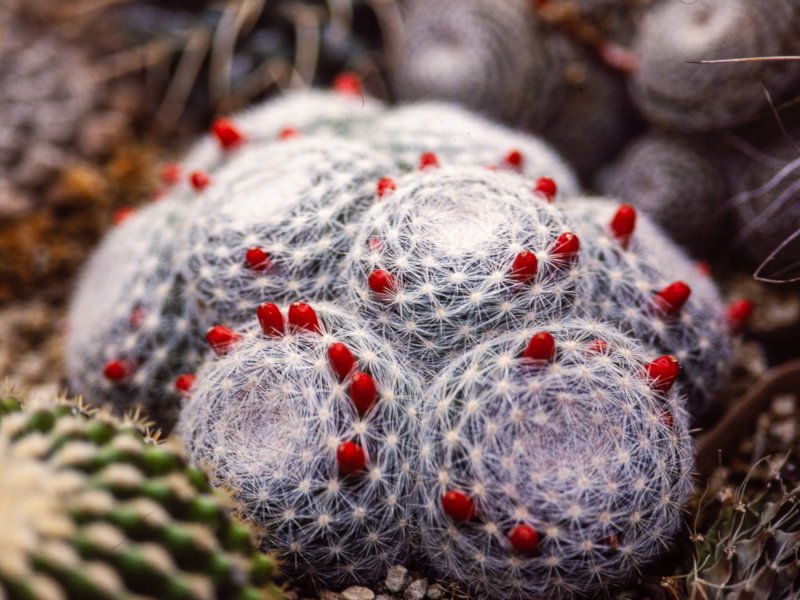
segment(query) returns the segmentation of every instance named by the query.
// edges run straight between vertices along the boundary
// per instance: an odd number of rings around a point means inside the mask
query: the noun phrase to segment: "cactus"
[[[748,121],[768,108],[761,81],[776,99],[784,95],[800,80],[800,64],[788,62],[750,62],[731,64],[688,64],[692,61],[746,58],[797,54],[799,46],[796,32],[800,17],[800,10],[794,0],[771,0],[755,3],[744,0],[703,0],[693,3],[663,2],[653,8],[645,18],[633,46],[640,63],[630,82],[632,97],[637,106],[651,122],[667,127],[688,131],[704,131],[735,126]]]
[[[498,119],[516,121],[524,114],[529,122],[541,124],[552,114],[555,104],[553,95],[558,79],[555,69],[548,68],[554,54],[541,36],[535,37],[534,32],[538,26],[526,0],[507,0],[487,2],[483,0],[412,0],[404,7],[402,36],[396,40],[401,46],[394,50],[400,58],[394,69],[393,88],[400,99],[434,98],[465,103],[472,109],[489,112]]]
[[[200,306],[214,318],[233,323],[242,322],[265,297],[281,303],[294,298],[331,300],[335,294],[343,259],[352,244],[360,214],[375,202],[377,181],[392,169],[389,159],[367,146],[349,142],[332,143],[327,138],[312,138],[269,145],[262,151],[250,150],[230,159],[224,171],[204,195],[187,235],[189,257],[185,279],[192,282],[187,298],[188,304]]]
[[[580,257],[587,262],[587,271],[599,274],[588,280],[593,287],[583,293],[585,314],[608,321],[640,340],[678,358],[686,386],[691,416],[700,420],[709,413],[716,395],[722,391],[730,373],[731,348],[727,324],[718,290],[712,281],[651,222],[645,218],[637,218],[627,205],[622,209],[615,203],[594,198],[588,199],[573,198],[566,201],[565,211],[573,217],[576,224],[575,232],[584,242],[585,253]],[[630,216],[635,218],[635,232],[629,236],[625,232],[627,226],[633,227]]]
[[[0,540],[3,550],[0,560],[0,593],[6,598],[122,599],[140,595],[189,599],[235,598],[240,600],[283,597],[279,589],[270,582],[274,559],[256,552],[247,529],[231,518],[225,502],[213,494],[204,475],[194,467],[187,467],[182,454],[169,444],[161,444],[143,431],[140,423],[131,419],[121,421],[102,413],[93,413],[75,402],[30,402],[22,406],[12,395],[0,399],[0,464],[5,482],[0,490]]]
[[[112,231],[87,265],[70,308],[67,347],[67,369],[73,388],[101,403],[112,403],[120,412],[139,405],[167,431],[174,425],[182,394],[175,381],[180,375],[194,372],[207,352],[203,332],[217,321],[233,325],[261,300],[260,293],[268,291],[285,294],[308,292],[328,293],[320,283],[319,266],[315,266],[316,276],[307,275],[301,291],[291,286],[293,272],[280,279],[273,279],[279,269],[291,267],[292,251],[306,246],[329,273],[334,268],[351,232],[343,221],[375,194],[372,180],[369,194],[349,181],[326,191],[301,177],[311,172],[335,182],[342,159],[331,158],[334,145],[288,138],[349,131],[374,114],[360,100],[339,94],[303,91],[244,113],[236,123],[217,121],[214,135],[200,141],[177,170],[180,179],[157,204],[142,209]],[[332,222],[319,221],[316,232],[338,239],[330,250],[307,238],[308,231],[291,233],[277,229],[289,219],[304,215],[313,218],[324,201],[335,211]],[[271,220],[279,213],[266,214],[260,222],[247,221],[263,205],[258,188],[230,203],[231,190],[257,182],[271,185],[276,201],[284,201],[287,193],[295,194],[293,203],[284,204],[284,218],[277,224]],[[284,256],[277,248],[268,248],[277,267],[262,272],[263,261],[248,269],[246,253],[267,230],[267,239],[289,245]],[[366,162],[366,152],[354,144],[346,158],[369,163],[361,168],[375,179],[382,174],[380,161]],[[227,302],[219,295],[229,283],[238,291],[251,289],[249,296]],[[234,236],[227,240],[213,237],[211,225]],[[246,228],[258,227],[244,236],[232,226],[241,225],[244,217]],[[219,242],[209,257],[207,244],[210,240]],[[355,196],[333,197],[335,193],[347,190]],[[225,248],[236,240],[244,246]],[[252,305],[241,306],[248,297]],[[314,200],[307,208],[301,203]],[[307,220],[295,225],[308,226]]]
[[[425,153],[433,153],[444,166],[483,166],[517,171],[532,179],[546,177],[557,182],[558,189],[565,194],[577,193],[580,187],[570,167],[541,139],[506,128],[451,104],[432,101],[402,105],[378,118],[369,132],[369,142],[378,149],[391,154],[398,167],[404,171],[415,170],[420,167],[420,158]]]
[[[348,292],[367,318],[389,339],[401,341],[403,353],[435,369],[493,331],[519,327],[531,318],[555,318],[571,310],[581,272],[571,266],[569,258],[558,250],[560,236],[569,235],[572,225],[564,213],[515,174],[496,173],[486,169],[441,167],[410,174],[396,181],[397,190],[373,207],[365,216],[348,263]]]
[[[725,380],[730,347],[716,289],[658,229],[630,206],[579,197],[573,174],[543,144],[436,103],[378,114],[354,112],[355,100],[317,94],[295,96],[313,109],[293,116],[288,100],[214,123],[214,136],[198,144],[184,165],[193,182],[176,184],[167,198],[125,221],[109,238],[86,272],[71,312],[70,375],[78,388],[120,409],[148,399],[153,414],[168,425],[183,400],[179,429],[196,461],[238,500],[241,512],[260,529],[263,547],[277,552],[293,575],[314,587],[377,582],[394,562],[407,560],[417,538],[427,539],[421,565],[478,592],[496,588],[504,599],[542,593],[546,585],[560,595],[616,585],[656,556],[673,534],[691,463],[687,421],[700,418]],[[519,488],[534,520],[506,539],[509,522],[509,492],[502,459],[512,449],[520,465],[576,463],[575,456],[601,456],[582,472],[593,487],[590,495],[549,476]],[[445,420],[462,418],[511,419],[501,434],[515,437],[506,444],[490,444],[479,426],[453,432]],[[549,432],[543,442],[514,430],[514,420],[539,409],[560,419],[558,427],[522,419]],[[468,459],[489,461],[473,474],[465,459],[439,449],[459,435],[479,453]],[[449,496],[437,478],[443,468],[481,484]],[[489,520],[482,529],[471,519],[476,505]],[[604,507],[594,520],[582,521],[581,512]],[[303,118],[299,137],[284,127]],[[107,273],[123,259],[110,286]],[[435,410],[452,402],[453,413]],[[494,542],[474,537],[489,532]],[[99,297],[112,308],[97,308]]]
[[[636,206],[669,234],[673,240],[696,256],[709,257],[716,253],[727,235],[728,211],[725,202],[728,198],[727,183],[724,172],[713,158],[714,152],[694,138],[655,131],[643,135],[630,144],[619,158],[600,175],[599,186],[604,193]]]
[[[691,487],[692,446],[687,429],[687,418],[678,394],[669,390],[669,379],[650,379],[645,375],[656,358],[633,340],[597,321],[540,321],[535,327],[504,334],[482,343],[444,369],[437,378],[427,402],[421,444],[421,478],[416,501],[424,550],[435,572],[463,583],[477,593],[505,598],[566,597],[588,594],[623,581],[660,553],[681,522],[680,509]]]
[[[540,133],[558,149],[582,175],[592,172],[604,157],[617,151],[636,127],[623,81],[567,36],[555,30],[531,8],[531,2],[520,1],[486,1],[420,0],[409,4],[404,12],[404,35],[397,38],[398,48],[389,49],[400,57],[391,72],[396,93],[401,100],[437,99],[454,101],[510,124]]]
[[[298,303],[281,312],[273,303],[258,307],[260,325],[245,328],[225,356],[203,368],[180,418],[179,433],[186,439],[193,458],[212,472],[214,481],[231,489],[247,517],[263,530],[263,546],[277,553],[289,573],[317,584],[377,583],[390,566],[409,557],[411,528],[407,502],[414,483],[414,450],[418,433],[417,404],[421,391],[412,370],[387,344],[349,314],[322,302],[310,306]]]

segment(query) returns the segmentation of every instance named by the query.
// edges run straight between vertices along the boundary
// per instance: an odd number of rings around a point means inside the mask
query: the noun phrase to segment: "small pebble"
[[[437,584],[433,584],[427,588],[426,597],[430,600],[440,600],[444,596],[445,590],[441,585]]]
[[[341,594],[342,600],[373,600],[375,596],[374,592],[368,588],[359,586],[353,586],[344,590]]]
[[[410,581],[407,569],[400,565],[389,568],[385,582],[386,588],[393,593],[397,593],[406,588]]]
[[[421,600],[424,598],[427,591],[428,585],[427,579],[422,578],[414,581],[406,588],[403,596],[404,600]]]
[[[329,590],[325,590],[320,593],[320,600],[342,600],[342,595],[338,593]]]

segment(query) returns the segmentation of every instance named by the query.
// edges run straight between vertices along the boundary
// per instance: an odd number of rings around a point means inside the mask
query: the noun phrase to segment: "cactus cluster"
[[[584,593],[624,582],[662,551],[678,527],[693,464],[688,424],[702,416],[726,379],[730,349],[717,290],[659,230],[631,207],[600,198],[583,198],[572,174],[546,145],[440,103],[384,111],[369,98],[315,92],[297,94],[232,119],[220,119],[187,159],[181,180],[163,200],[124,221],[107,239],[84,273],[70,314],[69,369],[74,388],[122,409],[141,403],[168,428],[180,411],[178,430],[198,464],[232,494],[289,573],[316,586],[375,582],[419,546],[422,567],[475,592],[506,598]]]
[[[791,119],[792,99],[800,86],[800,63],[793,59],[800,51],[796,32],[800,18],[800,8],[795,0],[769,0],[754,3],[747,0],[540,0],[536,2],[410,0],[403,14],[403,31],[393,52],[400,56],[390,71],[399,100],[450,99],[524,129],[536,131],[561,151],[582,177],[605,194],[611,194],[651,215],[678,243],[706,261],[737,250],[747,262],[758,265],[800,226],[795,210],[794,163],[797,155],[796,128],[773,127],[775,121]],[[754,142],[748,128],[771,131],[769,138]],[[435,16],[447,10],[448,20]]]
[[[632,128],[624,81],[618,74],[603,67],[599,59],[565,34],[551,27],[533,11],[527,0],[467,0],[411,0],[404,5],[402,34],[390,40],[391,51],[399,57],[391,72],[395,94],[402,101],[433,98],[455,101],[509,123],[542,133],[582,173],[589,173],[623,145]]]
[[[0,467],[4,480],[0,493],[0,594],[4,598],[66,599],[151,597],[192,600],[282,598],[281,590],[270,582],[274,560],[256,551],[247,528],[231,518],[226,502],[217,497],[200,469],[188,466],[182,454],[172,445],[157,442],[135,418],[120,420],[105,413],[92,412],[80,404],[65,400],[20,402],[14,395],[0,398]]]

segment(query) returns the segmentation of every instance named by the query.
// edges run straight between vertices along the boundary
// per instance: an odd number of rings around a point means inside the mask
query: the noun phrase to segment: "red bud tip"
[[[285,330],[283,317],[278,306],[273,303],[261,303],[256,310],[258,320],[264,334],[268,336],[282,336]]]
[[[135,210],[130,207],[121,207],[114,212],[112,217],[112,221],[114,225],[120,225],[130,217],[134,214]]]
[[[176,390],[182,393],[188,393],[191,389],[196,379],[196,376],[192,374],[181,374],[176,378],[175,382],[175,386]]]
[[[356,372],[352,377],[349,392],[350,398],[360,415],[364,415],[375,402],[377,399],[378,393],[376,384],[373,378],[368,374],[361,372]]]
[[[524,162],[524,158],[522,152],[516,149],[513,149],[505,156],[504,161],[504,165],[509,168],[520,171],[522,168]]]
[[[442,498],[442,506],[445,513],[452,519],[459,522],[469,521],[474,518],[476,512],[474,503],[469,496],[460,491],[450,490],[445,493]]]
[[[352,72],[342,72],[333,80],[332,88],[335,92],[346,95],[357,96],[361,96],[363,93],[363,88],[361,80],[359,76]]]
[[[732,302],[728,305],[726,312],[726,316],[729,327],[732,332],[738,332],[744,329],[748,324],[753,314],[755,308],[753,303],[746,299],[740,299]]]
[[[570,232],[565,232],[557,238],[550,251],[550,255],[557,259],[570,261],[578,254],[580,247],[580,242],[578,237],[574,234]]]
[[[215,325],[208,330],[206,334],[206,339],[210,347],[218,356],[222,356],[228,353],[237,342],[241,339],[241,335],[226,327],[219,325]]]
[[[615,534],[611,534],[605,541],[605,545],[616,552],[619,548],[619,537]]]
[[[524,352],[523,356],[528,359],[538,361],[549,361],[553,359],[555,355],[555,341],[551,334],[547,332],[539,332],[532,336]]]
[[[379,295],[384,295],[392,293],[396,288],[396,280],[393,275],[384,270],[375,270],[368,276],[368,285],[372,292]]]
[[[587,352],[591,354],[603,354],[607,352],[608,348],[608,344],[605,340],[595,339],[588,345]]]
[[[230,150],[240,145],[245,141],[245,137],[231,120],[227,118],[219,118],[212,124],[212,132],[218,141],[223,150]]]
[[[661,312],[667,316],[674,316],[679,313],[691,294],[691,289],[687,284],[682,281],[676,281],[655,294],[655,300]]]
[[[539,540],[539,536],[536,530],[531,526],[527,524],[519,524],[512,529],[508,536],[509,541],[514,551],[520,553],[529,553],[536,549]]]
[[[438,158],[436,154],[432,152],[425,152],[420,155],[419,164],[419,169],[422,170],[429,168],[435,168],[440,166]]]
[[[531,280],[537,275],[538,269],[538,260],[533,252],[526,250],[522,250],[515,258],[512,264],[511,271],[512,278],[521,283]]]
[[[677,358],[672,355],[665,355],[655,359],[645,366],[646,374],[651,388],[655,391],[665,393],[671,389],[675,382],[680,372],[680,366]]]
[[[557,184],[552,178],[542,177],[535,182],[534,192],[543,195],[548,202],[552,203],[554,200],[557,193]]]
[[[253,247],[248,248],[245,254],[245,262],[250,269],[258,271],[264,271],[268,269],[270,265],[270,260],[268,255],[262,248],[253,246]]]
[[[105,364],[103,372],[105,378],[113,382],[119,382],[125,379],[130,375],[131,371],[130,365],[126,361],[118,360],[111,360]]]
[[[382,198],[391,192],[397,189],[396,184],[394,180],[388,177],[383,177],[378,181],[377,186],[377,194],[379,199]]]
[[[313,333],[320,333],[321,329],[317,315],[313,308],[306,303],[301,302],[297,302],[290,305],[288,312],[288,321],[294,328],[307,331]]]
[[[286,140],[300,136],[298,130],[293,127],[285,127],[279,131],[278,136],[279,140]]]
[[[167,163],[162,168],[160,174],[161,182],[167,185],[173,185],[178,183],[182,176],[182,169],[180,164],[176,163]]]
[[[635,228],[636,218],[636,211],[632,206],[624,204],[619,207],[611,221],[610,226],[613,235],[619,241],[623,248],[627,249],[631,238]]]
[[[205,172],[201,171],[195,171],[190,174],[190,182],[193,188],[198,192],[204,190],[210,183],[210,178]]]
[[[339,380],[344,380],[351,371],[355,368],[356,360],[352,353],[346,345],[340,342],[336,342],[328,348],[328,358],[332,368]]]
[[[661,420],[668,428],[672,429],[674,426],[674,418],[671,412],[665,409],[661,415]]]
[[[366,468],[367,458],[363,448],[356,443],[348,441],[340,444],[337,448],[336,455],[338,467],[340,472],[345,475],[351,475],[362,471]]]

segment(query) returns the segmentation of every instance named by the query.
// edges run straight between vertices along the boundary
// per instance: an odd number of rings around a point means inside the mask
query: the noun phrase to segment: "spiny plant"
[[[198,201],[202,203],[187,232],[188,258],[185,279],[191,283],[186,299],[190,306],[201,306],[203,312],[221,316],[228,322],[240,322],[265,297],[282,303],[291,298],[332,299],[345,257],[357,232],[358,218],[377,198],[376,182],[391,170],[391,161],[369,146],[350,142],[331,143],[330,139],[315,137],[271,145],[260,151],[250,150],[231,158],[215,182]]]
[[[258,324],[234,333],[229,345],[216,347],[221,357],[202,368],[180,420],[179,433],[185,438],[194,459],[211,473],[215,481],[231,490],[245,516],[262,531],[262,546],[277,553],[288,572],[319,585],[343,586],[349,583],[376,583],[384,578],[389,567],[409,558],[411,527],[408,500],[414,485],[420,387],[412,368],[362,321],[331,305],[294,303],[286,310],[266,302],[257,308]]]
[[[401,171],[417,170],[420,166],[435,166],[433,159],[448,166],[483,166],[518,172],[534,180],[545,178],[557,182],[558,189],[565,194],[577,193],[580,187],[571,168],[540,138],[515,131],[474,114],[469,111],[444,102],[428,101],[401,105],[378,118],[369,132],[369,142],[375,147],[390,154]]]
[[[703,0],[696,2],[662,2],[646,15],[633,47],[640,64],[629,81],[633,100],[649,120],[660,125],[687,131],[704,131],[734,126],[749,121],[768,108],[768,102],[762,86],[766,87],[774,98],[783,97],[800,79],[800,64],[783,61],[755,61],[733,64],[689,64],[694,61],[794,55],[800,48],[795,34],[800,18],[800,9],[794,0],[768,0],[754,3],[747,0]]]
[[[427,399],[421,444],[421,478],[416,501],[423,548],[434,571],[464,584],[475,592],[505,598],[581,596],[622,582],[662,551],[681,523],[680,511],[691,487],[692,446],[687,429],[687,418],[679,395],[671,390],[677,373],[661,371],[662,361],[638,343],[601,322],[576,320],[540,321],[535,327],[503,334],[479,344],[440,372]]]
[[[552,113],[554,106],[552,94],[557,85],[558,75],[548,66],[552,58],[551,48],[534,35],[537,24],[526,0],[511,0],[488,2],[481,0],[412,0],[404,5],[402,35],[395,40],[403,45],[397,49],[398,62],[393,68],[393,87],[399,99],[437,98],[467,104],[470,108],[490,111],[492,115],[504,120],[519,120],[521,114],[528,115],[528,121],[541,125]]]
[[[0,467],[5,481],[0,490],[0,595],[12,599],[123,599],[142,596],[170,599],[211,600],[222,597],[243,600],[283,598],[280,589],[271,582],[275,561],[255,549],[249,531],[230,516],[226,502],[213,492],[201,470],[187,465],[183,456],[173,445],[158,443],[135,418],[120,420],[66,400],[20,402],[14,395],[4,395],[0,401]]]
[[[401,45],[390,50],[399,57],[390,71],[397,96],[402,100],[439,99],[455,101],[510,124],[538,132],[557,147],[581,173],[592,171],[603,157],[616,151],[628,137],[633,123],[623,81],[567,36],[551,27],[523,0],[486,2],[482,1],[420,0],[408,4],[403,14],[403,34],[394,39]]]
[[[561,166],[565,184],[540,174],[543,168],[562,165],[541,143],[475,122],[477,152],[470,149],[458,124],[472,121],[463,115],[449,119],[443,105],[423,106],[422,114],[443,115],[430,144],[412,163],[413,133],[400,144],[383,134],[389,124],[402,133],[402,120],[337,110],[332,123],[324,94],[296,138],[272,118],[290,104],[260,107],[247,118],[217,121],[213,137],[201,143],[187,161],[191,184],[179,183],[167,199],[124,222],[87,271],[73,313],[73,381],[118,408],[149,396],[158,417],[178,409],[178,396],[149,395],[173,385],[186,394],[179,428],[197,461],[238,498],[242,513],[261,526],[264,546],[279,551],[292,573],[316,586],[376,581],[394,560],[406,558],[427,517],[413,515],[422,448],[418,427],[433,421],[422,416],[453,390],[442,381],[474,385],[476,395],[507,394],[509,383],[476,376],[457,354],[478,353],[522,331],[532,339],[475,369],[509,369],[520,357],[543,362],[555,355],[554,368],[537,372],[513,392],[523,414],[535,404],[563,403],[563,422],[578,417],[559,384],[581,391],[579,409],[607,394],[609,434],[592,421],[567,440],[579,457],[600,451],[607,461],[590,472],[596,483],[610,480],[623,492],[605,487],[592,506],[629,500],[641,507],[632,514],[613,513],[611,522],[628,539],[616,540],[624,558],[594,559],[596,526],[571,530],[569,542],[582,548],[574,578],[549,564],[553,590],[588,590],[589,582],[609,587],[652,558],[669,535],[685,481],[689,447],[683,443],[687,418],[700,416],[725,379],[729,346],[716,289],[664,235],[631,207],[599,199],[571,198],[575,178]],[[502,553],[498,574],[504,598],[542,588],[542,569],[505,571],[518,560]],[[90,314],[113,262],[128,253],[133,259],[116,286],[118,321]],[[450,572],[435,546],[419,560],[475,589],[486,589],[486,577],[468,565]],[[308,287],[281,285],[287,266],[313,279],[336,262],[324,284]],[[587,367],[571,357],[561,374],[558,358],[574,356],[589,334],[600,337]],[[154,303],[145,337],[129,317],[137,306],[128,296]],[[557,496],[562,488],[548,478],[524,490],[534,498]],[[464,535],[454,552],[474,556],[474,538]],[[220,359],[201,366],[203,337]],[[535,522],[519,532],[527,549],[538,532]],[[448,515],[450,501],[430,486],[424,486]],[[509,448],[497,445],[485,460],[500,461]],[[611,451],[614,439],[633,455],[633,460]],[[283,260],[290,245],[307,260]],[[544,516],[552,526],[560,513],[555,508]],[[420,132],[422,120],[408,119],[408,127]],[[659,455],[667,438],[675,454]],[[291,299],[293,291],[321,297]],[[325,297],[342,306],[334,309],[319,301]],[[259,299],[259,286],[276,296]],[[124,289],[151,290],[123,296]],[[334,256],[351,245],[343,259]]]
[[[682,585],[690,598],[720,598],[743,597],[768,600],[795,598],[799,591],[797,557],[797,539],[800,534],[800,491],[796,471],[796,453],[782,457],[786,461],[773,472],[771,479],[763,483],[747,478],[737,487],[723,487],[715,494],[704,497],[698,509],[698,522],[694,526],[691,537],[694,544],[691,564],[685,566],[678,575],[669,579]],[[756,462],[752,470],[761,470],[764,466]]]
[[[673,240],[696,256],[709,257],[715,255],[728,233],[728,210],[725,203],[728,198],[727,180],[718,160],[711,158],[713,150],[694,138],[654,130],[634,140],[614,163],[601,172],[599,185],[603,192],[633,205],[649,216],[670,235]]]
[[[348,290],[368,321],[374,323],[384,336],[401,343],[404,353],[436,369],[492,332],[522,326],[527,320],[555,318],[571,311],[582,273],[572,266],[573,248],[569,240],[573,227],[565,213],[548,201],[552,197],[532,189],[526,179],[485,169],[430,167],[396,180],[397,189],[366,213],[348,261]]]
[[[677,358],[680,364],[689,404],[689,413],[698,420],[707,414],[716,395],[722,390],[730,372],[731,348],[727,323],[719,293],[711,279],[706,275],[648,219],[639,217],[632,207],[598,199],[571,198],[564,202],[564,209],[575,220],[575,232],[584,242],[580,259],[587,263],[586,270],[596,275],[585,280],[591,285],[580,297],[584,314],[610,322],[639,340]]]
[[[291,95],[245,113],[234,123],[224,118],[215,123],[212,135],[198,143],[182,165],[169,165],[164,173],[168,196],[134,214],[109,234],[87,265],[70,307],[67,346],[67,368],[73,387],[99,403],[109,402],[121,410],[140,405],[167,430],[174,424],[184,388],[177,378],[196,369],[207,351],[203,336],[207,328],[219,321],[234,325],[248,298],[257,305],[261,291],[289,294],[315,291],[327,295],[323,286],[314,284],[321,279],[319,263],[313,267],[317,275],[306,275],[301,291],[290,283],[299,278],[296,253],[305,248],[310,251],[309,261],[322,259],[327,273],[333,269],[351,231],[346,221],[374,195],[374,181],[369,194],[339,173],[343,158],[336,159],[333,150],[347,150],[330,142],[293,141],[292,137],[345,133],[374,114],[352,95],[305,92]],[[378,178],[380,161],[374,158],[374,172],[364,165],[366,152],[354,143],[346,158],[357,162],[352,166]],[[261,193],[271,193],[274,207],[257,222],[251,218],[265,207]],[[311,172],[334,186],[328,191],[320,180],[304,179]],[[316,218],[315,240],[303,227]],[[337,240],[338,248],[325,249],[324,236]],[[255,229],[243,235],[234,225]],[[294,222],[294,234],[280,228]],[[226,240],[218,235],[221,230],[234,237]],[[273,241],[275,246],[262,248],[263,241]],[[336,199],[336,192],[348,192]]]

